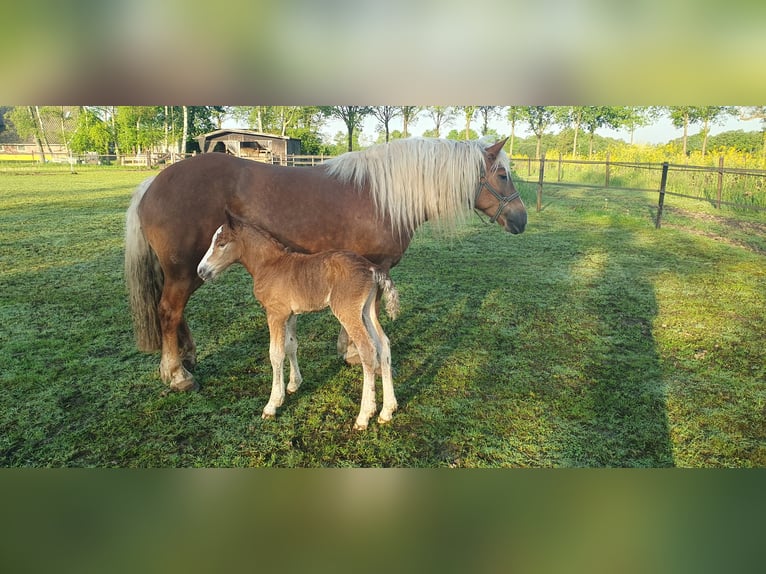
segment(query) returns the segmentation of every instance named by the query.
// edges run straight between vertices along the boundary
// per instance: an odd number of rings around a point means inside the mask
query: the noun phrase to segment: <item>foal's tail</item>
[[[126,215],[125,256],[125,278],[128,292],[136,342],[139,350],[149,352],[161,349],[161,333],[158,307],[162,292],[164,277],[157,257],[144,236],[138,214],[139,203],[155,177],[150,177],[139,184],[134,193]]]
[[[384,301],[387,313],[391,319],[396,319],[399,312],[399,297],[398,292],[393,282],[388,274],[373,267],[372,271],[374,279],[382,291]]]

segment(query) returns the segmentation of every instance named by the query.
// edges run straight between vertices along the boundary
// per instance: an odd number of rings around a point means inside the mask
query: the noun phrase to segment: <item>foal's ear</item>
[[[486,148],[487,156],[489,160],[495,160],[505,144],[508,139],[507,137]]]

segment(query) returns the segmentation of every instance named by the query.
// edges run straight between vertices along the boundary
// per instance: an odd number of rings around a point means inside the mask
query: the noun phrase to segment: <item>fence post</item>
[[[719,209],[721,208],[722,194],[724,167],[724,157],[720,155],[719,160],[718,182],[717,193],[717,203],[716,207]]]
[[[668,170],[669,166],[668,162],[664,162],[662,165],[662,173],[659,194],[658,210],[657,214],[656,225],[656,229],[660,229],[661,225],[661,220],[663,211],[666,187]]]
[[[557,182],[561,183],[562,179],[562,154],[563,153],[559,152],[558,157],[558,169]]]
[[[608,152],[606,153],[605,174],[605,187],[608,188],[610,184],[610,153]]]
[[[543,153],[540,159],[539,177],[537,194],[537,198],[536,211],[540,212],[542,208],[542,191],[544,178],[545,160],[545,153]]]

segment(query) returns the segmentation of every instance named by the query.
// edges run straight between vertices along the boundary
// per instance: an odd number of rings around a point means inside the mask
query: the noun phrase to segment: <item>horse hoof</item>
[[[363,431],[367,430],[368,426],[367,424],[361,425],[359,423],[355,423],[353,427],[353,430],[356,431]]]
[[[181,392],[191,392],[198,391],[200,387],[198,383],[193,379],[182,379],[184,380],[171,382],[170,386],[171,390]]]
[[[380,416],[377,418],[377,422],[380,424],[387,424],[391,422],[392,418],[384,419],[384,418]]]
[[[277,417],[276,416],[275,414],[271,414],[263,413],[262,415],[262,419],[265,420],[273,420]]]

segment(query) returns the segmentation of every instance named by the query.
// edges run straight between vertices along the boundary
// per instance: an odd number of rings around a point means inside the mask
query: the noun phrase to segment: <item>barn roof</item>
[[[203,134],[197,137],[198,140],[202,138],[207,139],[216,138],[230,133],[233,134],[238,134],[260,138],[265,138],[286,140],[295,139],[288,136],[284,136],[272,134],[263,133],[251,130],[235,128],[223,128]]]

